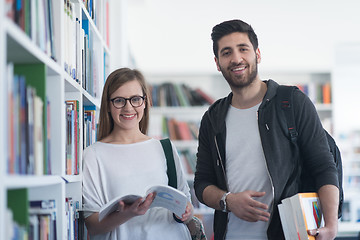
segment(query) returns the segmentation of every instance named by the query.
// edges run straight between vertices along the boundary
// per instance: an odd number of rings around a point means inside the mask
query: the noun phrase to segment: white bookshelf
[[[6,142],[4,138],[4,132],[6,128],[5,124],[6,122],[4,118],[2,113],[2,117],[0,117],[0,130],[2,134],[0,138],[0,157],[1,161],[0,166],[0,216],[4,216],[5,216],[6,206],[6,188],[3,183],[5,179],[5,165],[2,163],[5,158],[6,160],[6,148],[5,144]],[[5,81],[0,81],[0,110],[3,114],[6,110],[6,86]],[[4,25],[3,21],[0,21],[0,53],[4,53],[6,48],[5,43],[5,31],[3,25]],[[5,80],[5,73],[4,68],[6,60],[5,54],[0,54],[0,78]],[[5,239],[5,217],[0,217],[0,239]],[[3,1],[0,1],[1,16],[3,15],[4,3]]]
[[[81,62],[76,62],[81,60],[81,35],[71,35],[65,31],[69,31],[69,26],[73,26],[73,33],[77,31],[74,25],[69,25],[68,17],[64,10],[64,1],[51,0],[53,25],[52,29],[55,60],[41,48],[30,34],[26,34],[15,22],[6,16],[6,0],[0,0],[0,70],[1,74],[0,89],[0,110],[2,114],[0,118],[0,130],[1,134],[0,141],[0,239],[7,239],[6,230],[12,228],[12,224],[6,219],[7,205],[7,194],[9,190],[22,189],[27,189],[28,200],[45,200],[54,199],[56,203],[56,216],[57,239],[67,239],[67,231],[68,223],[66,215],[65,198],[71,198],[82,206],[82,173],[81,166],[83,143],[83,106],[100,107],[100,99],[105,78],[109,74],[108,70],[110,50],[107,44],[105,22],[105,4],[109,4],[110,0],[98,0],[94,1],[97,17],[95,23],[81,0],[71,0],[74,19],[78,18],[80,23],[87,19],[89,23],[89,35],[91,35],[92,47],[88,50],[92,53],[93,61],[90,66],[97,72],[90,72],[88,78],[94,81],[94,93],[84,89],[81,83],[84,79],[79,75],[78,82],[65,70],[64,66],[69,60],[67,51],[76,53],[80,58],[70,60],[79,73],[83,71]],[[8,136],[7,132],[9,128],[8,111],[9,101],[7,88],[9,80],[6,74],[8,63],[12,63],[16,66],[20,64],[30,65],[37,64],[44,66],[45,72],[44,81],[45,93],[50,105],[49,117],[50,127],[50,154],[51,174],[35,175],[31,174],[9,173],[8,168],[8,159],[10,151],[8,147]],[[78,147],[79,175],[66,175],[66,119],[65,100],[79,100],[79,142]],[[78,36],[79,40],[74,37],[73,45],[65,44],[67,40],[64,36]],[[79,23],[78,27],[79,33],[82,27]],[[32,75],[38,77],[36,71]]]

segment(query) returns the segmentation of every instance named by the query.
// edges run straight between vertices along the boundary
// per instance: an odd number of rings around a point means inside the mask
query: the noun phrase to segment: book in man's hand
[[[113,212],[118,210],[119,205],[119,201],[124,201],[125,204],[131,204],[137,200],[137,199],[142,198],[145,200],[145,197],[150,193],[155,192],[156,194],[155,198],[149,208],[156,207],[162,207],[167,209],[174,213],[178,216],[181,217],[185,212],[188,200],[185,194],[177,189],[166,185],[158,185],[149,188],[146,192],[144,196],[130,194],[130,195],[116,197],[110,201],[101,208],[99,212],[99,222],[108,215]]]
[[[324,221],[322,213],[319,199],[317,193],[299,193],[293,196],[282,200],[282,203],[278,205],[281,222],[286,240],[315,240],[315,236],[308,235],[307,230],[316,229],[324,226]]]

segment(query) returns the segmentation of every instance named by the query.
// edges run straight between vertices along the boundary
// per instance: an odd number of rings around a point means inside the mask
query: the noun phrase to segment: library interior
[[[280,84],[295,85],[309,96],[315,106],[323,127],[333,136],[341,153],[342,162],[344,199],[341,217],[338,222],[337,240],[351,240],[360,239],[360,114],[356,103],[360,74],[360,2],[356,0],[342,2],[331,0],[289,2],[285,0],[226,1],[204,0],[192,1],[138,0],[0,0],[0,112],[0,239],[43,239],[40,232],[45,231],[48,239],[87,239],[88,235],[83,216],[82,176],[83,150],[96,142],[101,96],[105,81],[109,74],[116,69],[124,67],[140,70],[151,87],[151,104],[148,136],[157,139],[170,138],[178,152],[190,191],[195,216],[202,221],[207,239],[213,239],[214,210],[197,200],[194,190],[194,174],[196,167],[199,129],[202,116],[214,101],[227,96],[231,90],[221,73],[217,71],[212,50],[211,31],[213,26],[226,20],[240,19],[250,24],[258,35],[261,60],[257,69],[262,80],[272,79]]]

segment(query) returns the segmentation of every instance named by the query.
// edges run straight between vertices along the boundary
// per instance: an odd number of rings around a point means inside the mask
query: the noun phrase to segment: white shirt
[[[273,194],[271,182],[267,168],[260,137],[257,119],[257,111],[260,104],[248,109],[240,109],[230,106],[226,119],[226,171],[229,191],[234,193],[249,190],[257,191],[261,192],[266,191],[266,196],[254,199],[266,204],[271,207],[273,199]],[[240,219],[230,212],[227,232],[226,237],[227,240],[254,239],[260,240],[267,239],[266,232],[268,226],[268,222],[250,222]]]
[[[94,212],[98,212],[102,206],[117,196],[129,194],[136,194],[144,196],[147,188],[154,185],[167,185],[168,183],[166,160],[163,149],[159,140],[152,139],[142,142],[131,144],[112,144],[97,142],[85,149],[83,156],[83,201],[86,218]],[[90,239],[105,239],[120,240],[127,239],[131,240],[136,239],[148,240],[163,239],[182,240],[191,238],[187,228],[185,224],[178,223],[174,220],[171,212],[163,208],[150,208],[145,215],[135,217],[119,226],[114,230],[105,234],[94,236]],[[189,188],[185,179],[176,149],[173,147],[174,158],[177,172],[178,189],[186,194],[190,200]]]

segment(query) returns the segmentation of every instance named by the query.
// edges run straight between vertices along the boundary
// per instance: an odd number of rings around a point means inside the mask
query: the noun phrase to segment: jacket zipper
[[[270,210],[270,214],[273,211],[275,203],[275,193],[274,188],[273,181],[268,168],[268,164],[267,163],[265,154],[264,153],[265,160],[265,164],[268,176],[270,180],[271,184],[272,191],[273,197],[272,205]],[[267,123],[265,123],[265,126],[268,131],[269,131],[269,128]],[[259,123],[259,110],[257,113],[257,119]],[[271,214],[271,219],[270,217],[269,222],[270,224],[273,214]],[[267,102],[269,101],[267,98]]]
[[[223,163],[220,153],[218,145],[216,138],[216,135],[214,138],[215,144],[217,151],[218,156],[217,163],[218,167],[220,164],[224,175],[224,176],[226,184],[226,189],[227,187],[226,191],[227,190],[229,189],[227,179],[227,177]]]
[[[227,177],[224,166],[220,153],[218,145],[216,138],[216,136],[214,136],[214,140],[218,156],[217,160],[217,164],[218,166],[221,165],[224,176],[224,177],[226,184],[227,191],[229,190],[228,181],[227,182]],[[223,235],[223,240],[225,240],[225,238],[228,226],[228,216],[227,214],[226,225],[225,231]]]

